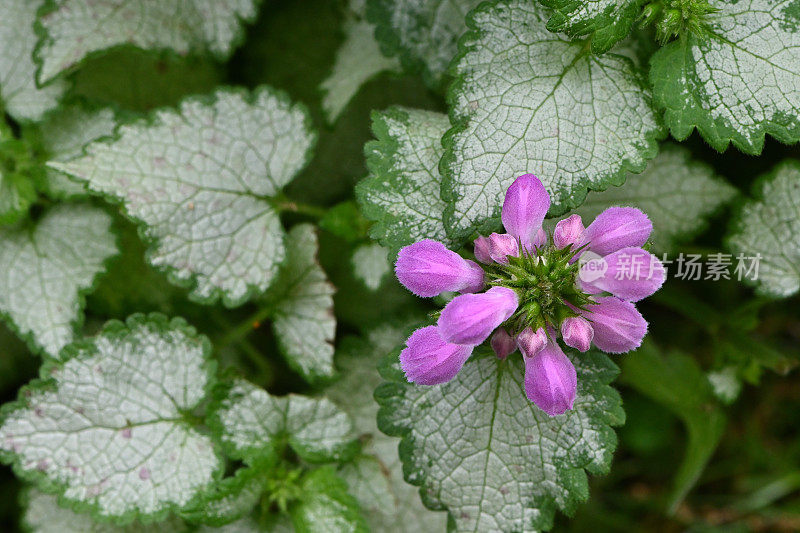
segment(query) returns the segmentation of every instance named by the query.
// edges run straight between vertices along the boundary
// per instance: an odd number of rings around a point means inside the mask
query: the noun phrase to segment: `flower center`
[[[578,310],[592,302],[591,296],[581,291],[576,282],[580,265],[578,261],[569,261],[583,250],[574,251],[569,248],[559,249],[549,243],[532,253],[525,251],[518,257],[508,256],[508,264],[494,264],[486,267],[489,285],[507,287],[516,291],[520,301],[518,309],[504,325],[511,335],[519,333],[530,326],[535,332],[538,328],[554,327],[557,331],[564,319],[579,315]]]

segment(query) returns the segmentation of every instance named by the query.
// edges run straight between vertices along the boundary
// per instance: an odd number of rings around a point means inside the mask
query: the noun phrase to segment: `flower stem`
[[[284,195],[280,195],[272,200],[272,206],[279,212],[290,212],[308,216],[318,219],[322,218],[327,214],[327,209],[322,207],[294,201]]]

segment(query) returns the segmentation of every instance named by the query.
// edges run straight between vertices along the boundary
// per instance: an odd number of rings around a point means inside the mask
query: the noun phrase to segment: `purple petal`
[[[485,264],[492,264],[492,259],[490,253],[490,241],[489,237],[484,236],[480,236],[474,240],[474,254],[477,260]]]
[[[554,244],[557,248],[562,249],[571,246],[580,247],[583,242],[585,229],[581,218],[578,214],[574,214],[569,217],[558,222],[554,230],[553,238]]]
[[[496,355],[500,359],[504,359],[511,354],[517,349],[517,344],[513,337],[503,328],[498,328],[491,337],[490,344]]]
[[[611,207],[600,213],[586,229],[586,240],[589,244],[589,249],[600,255],[607,255],[627,247],[642,247],[652,232],[652,223],[641,210],[631,207]]]
[[[548,341],[547,335],[544,329],[540,328],[535,332],[529,327],[528,327],[518,335],[516,341],[519,348],[524,357],[532,357],[544,348]]]
[[[509,261],[506,257],[511,256],[515,257],[519,256],[519,245],[517,239],[513,236],[509,234],[502,234],[492,233],[489,238],[489,254],[492,260],[497,263],[507,264]]]
[[[594,331],[591,324],[585,318],[579,317],[568,317],[561,323],[561,333],[565,344],[582,352],[586,352],[590,348],[594,335]]]
[[[515,237],[519,238],[526,249],[531,245],[541,227],[545,216],[550,206],[550,197],[540,180],[532,174],[526,174],[517,178],[508,189],[506,193],[501,216],[502,222],[507,232]]]
[[[460,370],[472,351],[472,347],[447,343],[440,335],[437,326],[428,326],[415,331],[406,342],[406,348],[400,353],[400,365],[409,382],[417,383],[421,385],[436,385],[450,381]]]
[[[524,384],[527,397],[546,413],[551,416],[559,415],[573,408],[574,401],[577,393],[577,375],[574,366],[558,345],[549,341],[546,346],[536,355],[525,359],[525,373]]]
[[[475,292],[483,289],[484,279],[484,273],[482,269],[477,263],[464,259],[456,253],[446,248],[442,243],[432,240],[423,240],[400,249],[395,267],[397,278],[405,287],[417,296],[430,297],[448,291]]]
[[[634,304],[615,297],[595,297],[596,304],[587,306],[587,310],[582,313],[592,324],[594,332],[593,342],[601,350],[608,353],[624,353],[635,349],[639,347],[647,331],[648,324],[636,308]]]
[[[512,315],[518,306],[518,299],[516,294],[513,290],[503,287],[494,287],[482,294],[468,294],[457,296],[442,310],[438,323],[442,337],[447,341],[455,344],[478,345],[488,338],[491,333],[495,329]]]
[[[620,250],[602,258],[594,260],[594,267],[589,269],[590,262],[585,263],[581,268],[579,277],[581,286],[586,293],[595,294],[606,291],[625,300],[638,301],[651,295],[659,289],[664,282],[666,273],[662,263],[657,257],[642,249],[633,247]],[[598,270],[598,265],[602,266],[603,270]]]

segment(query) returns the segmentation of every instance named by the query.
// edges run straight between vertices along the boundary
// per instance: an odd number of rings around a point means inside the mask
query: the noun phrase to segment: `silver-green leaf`
[[[458,38],[466,31],[465,17],[470,10],[480,4],[480,0],[367,0],[367,13],[369,20],[377,25],[376,36],[384,53],[390,56],[399,56],[404,67],[413,72],[421,72],[425,80],[433,87],[441,86],[452,58],[456,55]]]
[[[463,240],[475,231],[495,229],[505,191],[517,176],[531,172],[541,179],[551,196],[554,214],[579,205],[589,189],[602,189],[622,182],[627,171],[641,172],[657,152],[657,140],[663,132],[652,106],[650,93],[630,59],[611,53],[600,56],[590,55],[583,45],[547,31],[545,25],[548,13],[542,6],[523,0],[510,0],[485,4],[471,13],[469,21],[470,30],[463,39],[460,55],[454,63],[455,80],[449,91],[453,127],[444,138],[445,152],[441,167],[444,173],[443,196],[449,207],[443,220],[452,239]]]
[[[395,107],[382,112],[374,112],[372,118],[372,129],[376,139],[367,143],[365,147],[369,176],[357,185],[356,194],[364,215],[375,222],[370,231],[371,236],[394,251],[419,240],[429,238],[452,244],[447,237],[442,219],[446,206],[441,196],[441,178],[438,167],[444,151],[441,145],[441,138],[449,125],[446,115],[434,112]]]
[[[242,379],[238,379],[219,390],[209,423],[231,457],[242,459],[249,464],[273,457],[285,440],[295,453],[305,461],[320,463],[346,459],[352,456],[357,447],[353,433],[352,423],[347,415],[326,399],[315,399],[297,395],[277,397]]]
[[[755,198],[742,206],[734,220],[731,234],[728,239],[728,247],[737,255],[742,254],[745,258],[761,257],[756,261],[757,271],[753,270],[742,278],[754,282],[759,293],[774,297],[788,297],[800,291],[800,163],[786,160],[775,169],[759,179],[755,188]],[[743,263],[743,274],[750,267],[753,261],[745,259]],[[734,265],[738,263],[734,257]]]
[[[101,2],[90,0],[53,0],[49,10],[40,19],[43,35],[37,51],[37,58],[40,62],[39,79],[43,83],[49,81],[63,71],[73,68],[88,55],[117,46],[129,44],[146,49],[170,49],[179,54],[208,50],[220,59],[226,58],[240,39],[242,22],[253,20],[257,13],[258,0],[108,0]]]
[[[330,76],[320,85],[323,92],[322,106],[330,122],[335,122],[342,111],[364,83],[382,71],[398,71],[399,63],[396,58],[389,58],[383,55],[374,36],[375,26],[365,19],[365,0],[350,0],[343,29],[346,38],[337,52]]]
[[[286,97],[264,88],[250,95],[243,92],[224,89],[216,92],[212,98],[191,98],[183,102],[178,111],[160,110],[148,121],[139,121],[119,127],[115,139],[97,141],[87,146],[85,155],[67,162],[50,161],[49,166],[86,182],[90,190],[123,204],[127,214],[141,225],[143,235],[151,244],[148,256],[150,263],[167,271],[175,284],[194,286],[191,297],[206,304],[221,298],[227,306],[234,306],[267,289],[285,256],[284,232],[274,205],[274,197],[306,163],[315,138],[305,109],[288,101]]]
[[[4,406],[0,428],[0,458],[13,464],[16,474],[51,492],[58,492],[73,508],[124,524],[135,518],[158,520],[187,503],[202,489],[215,481],[223,464],[210,438],[199,432],[192,412],[204,399],[213,379],[213,364],[209,361],[210,343],[179,319],[170,321],[160,315],[134,315],[124,324],[113,320],[94,338],[71,345],[65,349],[63,362],[49,361],[41,370],[41,377],[22,390],[18,401]]]
[[[91,289],[97,276],[105,270],[105,262],[117,252],[115,237],[111,230],[111,217],[100,209],[82,204],[60,204],[48,209],[39,220],[0,230],[0,305],[0,314],[7,318],[18,332],[29,341],[32,347],[58,358],[61,348],[73,340],[76,326],[82,322],[83,294]]]
[[[180,533],[188,529],[178,518],[171,518],[155,524],[144,525],[139,522],[135,522],[126,526],[117,526],[112,524],[96,522],[89,514],[78,513],[58,505],[56,496],[43,493],[34,489],[29,489],[25,494],[24,500],[25,504],[24,525],[29,533]]]
[[[588,225],[599,213],[611,206],[634,206],[644,211],[652,221],[654,230],[651,238],[655,250],[665,252],[674,249],[676,245],[703,230],[706,225],[706,218],[734,198],[737,193],[735,188],[716,175],[710,166],[692,159],[689,150],[681,146],[667,144],[662,147],[658,156],[650,162],[646,170],[640,175],[629,174],[625,183],[618,187],[612,187],[600,192],[590,192],[581,206],[572,212],[582,216],[584,224]]]
[[[275,290],[266,296],[274,308],[272,315],[274,331],[281,349],[290,365],[306,379],[312,381],[328,378],[334,375],[333,360],[333,343],[336,327],[336,319],[333,312],[333,295],[335,290],[317,260],[318,240],[314,225],[301,224],[292,228],[288,235],[288,249],[286,261],[275,284]]]
[[[0,96],[6,112],[17,120],[26,121],[33,121],[41,119],[45,112],[55,107],[65,89],[65,82],[59,81],[42,88],[37,86],[35,76],[36,66],[32,57],[37,41],[34,25],[37,12],[44,4],[45,0],[5,0],[0,19]]]
[[[572,513],[577,504],[588,497],[587,473],[602,474],[608,471],[617,440],[612,427],[625,421],[620,396],[608,383],[617,375],[618,369],[605,355],[595,352],[573,355],[572,360],[578,372],[578,392],[573,411],[551,418],[526,399],[523,383],[523,363],[519,355],[500,361],[494,354],[483,351],[472,356],[453,380],[442,386],[426,387],[407,383],[394,354],[385,368],[385,377],[390,380],[376,391],[375,396],[381,406],[378,418],[379,426],[386,433],[403,437],[400,449],[406,480],[421,487],[421,493],[428,508],[449,510],[458,531],[518,531],[545,530],[551,527],[556,508]]]
[[[80,156],[85,145],[98,139],[112,135],[117,124],[114,112],[111,108],[89,109],[79,105],[72,105],[67,107],[62,107],[46,115],[40,126],[42,148],[49,156],[51,160],[61,162]],[[88,195],[84,184],[73,181],[63,173],[49,167],[46,171],[45,182],[42,187],[52,199],[69,199]]]
[[[326,395],[352,417],[356,432],[364,443],[361,454],[353,462],[342,466],[339,475],[348,482],[351,492],[359,502],[367,520],[373,531],[391,531],[399,533],[432,533],[445,531],[447,523],[447,514],[426,510],[421,501],[418,488],[403,480],[403,469],[398,453],[398,439],[386,435],[379,430],[377,424],[378,406],[373,398],[373,393],[382,381],[377,368],[377,362],[404,340],[402,327],[394,325],[375,328],[364,338],[346,338],[337,354],[336,362],[342,377],[326,390]]]
[[[719,151],[725,150],[730,142],[743,151],[753,154],[761,153],[766,133],[785,143],[800,141],[800,82],[800,13],[794,0],[715,0],[709,3],[719,11],[705,16],[707,30],[702,36],[687,32],[677,40],[662,48],[652,58],[650,75],[656,101],[665,113],[665,120],[676,140],[686,139],[696,127],[705,140]]]

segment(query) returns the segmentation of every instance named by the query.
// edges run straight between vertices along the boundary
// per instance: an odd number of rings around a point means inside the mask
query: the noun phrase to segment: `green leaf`
[[[20,226],[0,230],[0,303],[0,312],[31,345],[32,349],[40,349],[52,357],[58,357],[61,348],[72,341],[76,327],[82,323],[81,312],[84,304],[83,295],[93,287],[97,276],[105,270],[105,262],[117,252],[114,235],[111,231],[111,218],[102,210],[86,205],[61,204],[49,209],[37,222],[27,222]]]
[[[234,306],[267,289],[285,256],[284,235],[273,198],[307,162],[316,135],[309,128],[310,119],[302,107],[290,103],[286,97],[268,89],[260,89],[253,94],[224,89],[216,92],[211,99],[191,98],[184,101],[177,112],[165,109],[155,113],[149,121],[139,121],[118,128],[116,139],[95,142],[86,147],[86,155],[67,162],[50,161],[47,165],[86,182],[90,190],[122,203],[128,215],[140,224],[143,237],[151,243],[148,256],[151,264],[168,272],[172,282],[184,286],[194,286],[191,297],[203,303],[211,303],[221,297],[225,305]]]
[[[275,457],[269,457],[264,460],[256,462],[254,466],[239,468],[234,475],[223,479],[202,494],[181,513],[182,517],[192,522],[214,526],[220,526],[234,522],[250,514],[262,497],[268,478],[266,474],[273,465]]]
[[[0,164],[0,225],[8,225],[16,222],[21,218],[26,215],[30,206],[37,198],[36,190],[32,181],[28,176],[14,172],[6,172]]]
[[[742,278],[755,283],[758,293],[773,297],[787,297],[797,293],[800,288],[800,199],[800,163],[792,160],[787,160],[759,179],[754,187],[755,199],[745,203],[734,218],[727,246],[736,254],[742,254],[747,257],[761,257],[757,262],[757,276],[749,275]],[[745,260],[745,270],[751,262]]]
[[[547,29],[553,32],[563,32],[573,39],[590,35],[590,44],[592,53],[599,54],[606,52],[619,41],[627,37],[646,0],[539,0],[541,4],[553,10],[547,23]]]
[[[342,111],[364,83],[379,73],[385,71],[398,71],[399,62],[393,58],[388,58],[382,54],[374,37],[375,27],[365,19],[365,0],[351,0],[347,11],[344,27],[345,39],[337,52],[330,76],[323,81],[321,88],[323,92],[322,107],[326,114],[329,122],[335,122]]]
[[[687,138],[696,127],[705,140],[719,151],[725,150],[730,142],[748,154],[760,154],[766,132],[785,144],[800,141],[800,72],[797,68],[800,58],[800,21],[794,0],[717,0],[710,4],[720,11],[705,16],[708,32],[701,36],[688,33],[658,51],[652,58],[650,76],[656,102],[665,112],[664,116],[673,136],[680,141]]]
[[[186,526],[177,518],[171,518],[157,524],[146,525],[136,522],[126,526],[118,526],[111,524],[95,522],[88,514],[78,514],[71,510],[58,506],[57,496],[46,494],[34,489],[26,491],[23,503],[25,511],[23,522],[28,532],[35,533],[137,533],[182,532],[187,530]]]
[[[641,348],[623,358],[621,381],[633,387],[642,394],[661,404],[681,419],[686,427],[688,435],[686,454],[674,480],[674,487],[669,498],[670,512],[674,513],[679,505],[697,481],[722,437],[726,423],[725,415],[715,401],[712,389],[705,375],[691,357],[676,353],[664,357],[651,342],[646,342]]]
[[[389,251],[385,248],[377,244],[366,244],[359,247],[354,251],[352,259],[353,268],[355,277],[361,280],[367,288],[376,291],[381,287],[387,275],[391,270],[391,264],[389,261]]]
[[[465,18],[470,10],[480,4],[480,0],[367,0],[367,18],[377,26],[375,34],[384,53],[389,56],[399,55],[401,62],[406,69],[412,72],[421,72],[425,80],[430,86],[439,87],[445,82],[444,77],[452,58],[456,55],[458,39],[466,29]]]
[[[386,435],[379,431],[377,424],[378,406],[373,398],[373,392],[383,382],[376,367],[377,362],[405,339],[402,326],[395,324],[374,329],[364,338],[345,338],[341,349],[337,353],[336,361],[342,378],[326,389],[327,396],[351,416],[359,438],[364,443],[361,454],[353,462],[343,465],[338,472],[348,484],[351,492],[358,501],[372,530],[414,533],[440,532],[446,529],[447,513],[435,513],[425,508],[421,503],[418,489],[403,480],[403,470],[398,453],[398,439]]]
[[[484,5],[469,16],[470,30],[462,41],[461,54],[454,63],[456,79],[449,92],[453,127],[444,138],[445,152],[441,167],[444,174],[443,197],[449,205],[444,218],[449,235],[456,240],[466,239],[473,231],[496,229],[505,191],[517,176],[531,172],[541,179],[551,196],[553,215],[581,204],[588,190],[622,184],[626,171],[641,172],[657,152],[657,140],[663,132],[651,107],[651,96],[630,58],[612,54],[592,57],[581,43],[574,43],[545,30],[546,10],[540,6],[523,0],[511,0]]]
[[[352,424],[347,415],[326,399],[316,399],[295,395],[276,397],[242,379],[237,379],[232,384],[219,388],[209,419],[209,425],[220,440],[228,456],[243,460],[249,464],[272,457],[286,444],[303,460],[314,463],[320,463],[343,460],[353,456],[358,446],[352,435]]]
[[[37,87],[35,76],[36,65],[33,60],[33,53],[37,40],[34,30],[34,23],[38,9],[44,4],[44,0],[5,0],[3,7],[3,13],[0,21],[0,94],[6,112],[17,120],[24,121],[28,120],[33,121],[38,120],[50,109],[55,108],[66,86],[63,82],[58,82],[43,88]]]
[[[347,491],[347,484],[339,478],[332,467],[325,467],[311,470],[304,478],[301,483],[302,498],[297,501],[289,510],[296,533],[315,533],[319,532],[342,533],[367,533],[369,530],[356,501]]]
[[[693,160],[690,153],[686,148],[671,144],[662,145],[660,154],[650,162],[647,169],[640,175],[628,175],[626,182],[618,187],[611,187],[601,192],[590,192],[582,205],[572,212],[579,214],[587,226],[600,212],[611,206],[634,206],[643,210],[650,218],[654,226],[653,243],[655,249],[662,252],[674,249],[677,244],[690,238],[706,228],[706,219],[723,205],[731,201],[737,193],[735,188],[716,175],[711,167],[701,162]]]
[[[447,237],[442,219],[446,205],[441,198],[441,179],[438,168],[443,152],[440,139],[450,125],[446,116],[435,112],[394,107],[384,112],[372,112],[372,127],[376,140],[368,142],[365,146],[369,176],[357,185],[356,194],[365,216],[376,222],[369,234],[395,252],[404,246],[425,238],[440,240],[448,244],[453,244]]]
[[[564,415],[551,418],[526,399],[523,383],[523,363],[520,355],[503,361],[485,350],[472,356],[453,380],[444,386],[428,387],[409,384],[399,368],[396,352],[387,359],[384,377],[390,381],[376,390],[375,397],[380,405],[378,420],[380,429],[389,434],[403,437],[400,448],[406,480],[417,485],[428,508],[449,510],[457,530],[484,531],[525,531],[551,528],[557,507],[570,514],[578,503],[588,498],[588,482],[586,473],[603,474],[608,471],[617,439],[612,427],[624,423],[620,396],[608,384],[617,374],[617,367],[603,354],[592,352],[570,356],[578,371],[578,393],[573,410]]]
[[[219,59],[226,59],[241,39],[241,22],[251,22],[257,15],[257,0],[195,0],[156,2],[145,0],[112,0],[99,3],[89,0],[54,0],[39,20],[42,35],[36,54],[40,67],[38,74],[40,82],[46,83],[63,71],[73,68],[89,55],[111,48],[127,44],[146,49],[169,49],[181,55],[207,50]]]
[[[83,147],[89,143],[112,134],[117,124],[114,112],[109,108],[91,109],[78,105],[74,105],[67,107],[62,107],[46,115],[39,129],[41,148],[52,161],[62,162],[81,155]],[[61,172],[48,167],[42,188],[47,195],[55,199],[67,199],[86,196],[86,190],[83,184],[71,180]]]
[[[0,457],[13,466],[18,477],[37,483],[44,491],[60,493],[62,501],[77,511],[91,511],[95,516],[125,524],[135,517],[156,522],[186,504],[203,488],[215,481],[222,464],[211,440],[199,432],[192,412],[204,399],[213,380],[214,366],[209,359],[211,344],[180,319],[169,320],[162,315],[132,315],[125,324],[113,320],[94,338],[71,345],[63,351],[63,362],[49,361],[41,369],[40,376],[20,392],[18,401],[3,407],[0,431]]]
[[[201,526],[197,531],[201,533],[262,533],[265,529],[261,527],[256,521],[248,517],[220,527]],[[281,523],[279,527],[267,528],[266,531],[273,533],[293,533],[290,523],[287,528],[285,523]]]
[[[349,200],[340,203],[330,208],[319,222],[320,228],[351,243],[362,241],[367,237],[367,232],[371,223],[363,217],[355,201]]]
[[[292,228],[287,239],[289,245],[286,262],[282,268],[273,293],[266,296],[274,304],[273,326],[280,348],[290,365],[306,379],[312,381],[328,378],[334,375],[333,361],[336,320],[333,311],[333,295],[335,290],[317,261],[318,241],[315,227],[310,224],[301,224]]]
[[[187,95],[211,93],[221,82],[221,68],[208,57],[180,56],[125,47],[111,50],[83,63],[78,71],[69,77],[73,85],[71,93],[90,100],[138,112],[146,112],[159,107],[178,105]]]

